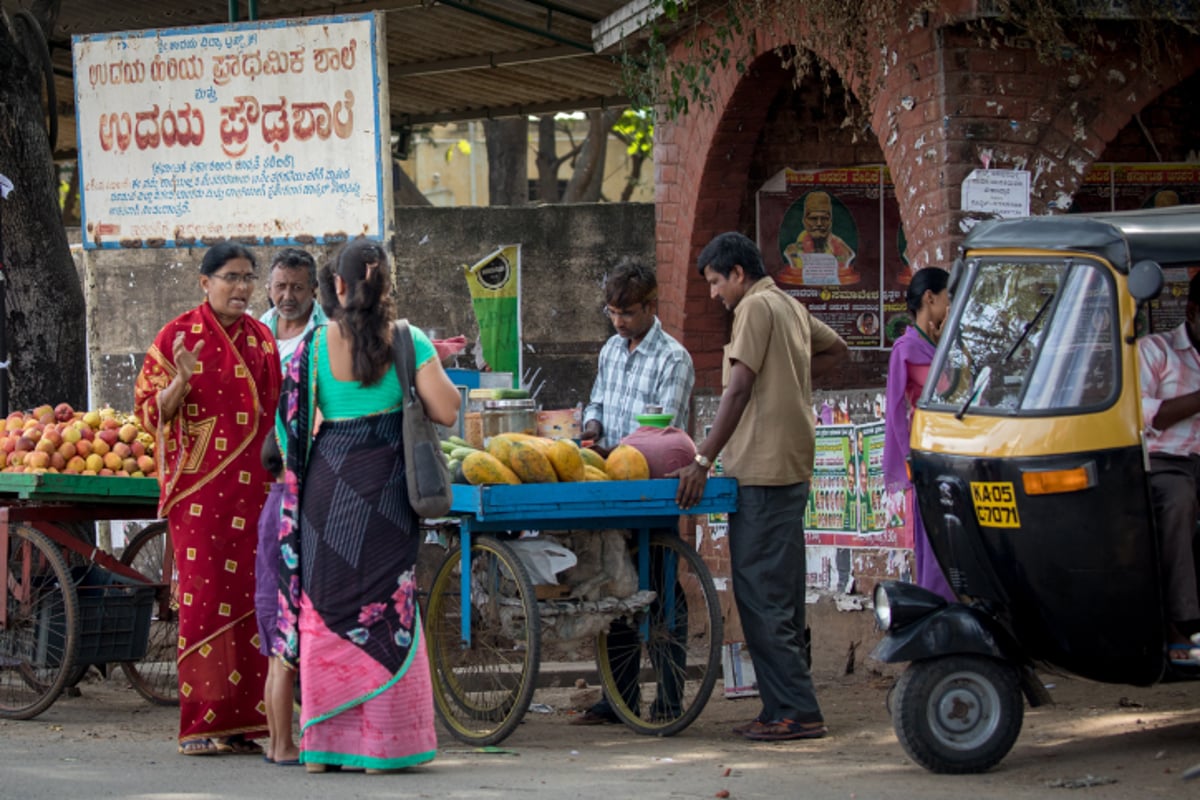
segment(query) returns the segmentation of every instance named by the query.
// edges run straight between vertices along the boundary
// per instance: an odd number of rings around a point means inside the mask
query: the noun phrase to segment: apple
[[[135,440],[129,444],[132,457],[139,458],[146,454],[146,446],[139,440]]]
[[[7,462],[8,466],[17,466],[22,464],[26,453],[25,451],[17,451],[7,455]]]
[[[13,412],[6,418],[5,425],[5,430],[10,431],[19,430],[23,429],[25,420],[24,415],[20,412]]]
[[[98,474],[102,476],[112,476],[116,474],[113,470],[106,467],[101,469]]]
[[[123,459],[131,457],[132,453],[130,445],[123,441],[118,441],[112,445],[112,451]]]
[[[75,416],[75,412],[71,405],[65,402],[61,402],[52,410],[56,419],[61,422],[72,420]]]
[[[64,442],[57,448],[56,452],[62,456],[66,461],[73,457],[77,456],[77,449],[75,444],[68,442]]]
[[[87,468],[86,461],[83,457],[76,455],[68,460],[66,466],[66,471],[76,473],[81,473]]]
[[[94,475],[104,468],[104,461],[102,456],[95,453],[92,453],[86,457],[85,461],[86,469],[91,471]]]
[[[67,426],[62,432],[62,438],[64,442],[74,443],[80,441],[83,437],[83,435],[79,428],[74,426]]]
[[[126,423],[119,428],[118,435],[119,439],[123,442],[128,443],[133,441],[136,439],[139,432],[137,426],[131,423]]]
[[[50,464],[50,455],[42,451],[35,451],[27,455],[24,462],[26,466],[34,468],[47,468]]]
[[[108,443],[99,438],[92,442],[91,443],[91,452],[102,456],[106,455],[111,449]]]
[[[111,428],[102,428],[96,435],[97,438],[105,442],[110,448],[119,441],[119,438],[117,429]]]
[[[144,455],[137,458],[136,463],[137,469],[148,475],[152,473],[156,470],[156,463],[153,457],[146,455]]]
[[[137,460],[131,457],[129,457],[122,460],[122,464],[121,469],[128,474],[138,471]]]
[[[57,451],[57,447],[49,438],[41,438],[35,445],[34,450],[37,452],[52,453]]]
[[[49,467],[54,470],[60,471],[66,468],[67,461],[60,453],[57,452],[50,454],[50,458]]]
[[[98,411],[90,410],[83,414],[82,420],[90,429],[96,429],[101,425],[102,419]]]
[[[108,416],[110,417],[103,417],[100,424],[101,430],[119,430],[122,426],[122,422],[114,417]]]
[[[85,439],[75,443],[76,453],[78,456],[86,458],[92,451],[92,442]]]
[[[103,460],[104,466],[111,470],[115,471],[122,468],[123,464],[123,459],[114,452],[111,451],[103,456]]]
[[[47,414],[53,415],[54,411],[54,407],[48,404],[43,404],[33,409],[29,414],[34,418],[39,418]]]
[[[24,434],[17,439],[14,450],[20,452],[26,452],[33,451],[37,443]]]

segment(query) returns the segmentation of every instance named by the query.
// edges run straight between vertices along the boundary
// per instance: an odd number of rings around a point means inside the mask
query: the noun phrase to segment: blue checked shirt
[[[671,425],[686,429],[691,395],[695,379],[692,359],[681,344],[662,330],[662,324],[656,317],[652,327],[634,350],[630,353],[627,341],[618,335],[612,336],[604,345],[598,358],[598,372],[583,418],[583,425],[594,419],[600,420],[602,431],[598,446],[612,448],[640,426],[634,417],[643,413],[646,405],[662,405],[662,413],[675,415]]]

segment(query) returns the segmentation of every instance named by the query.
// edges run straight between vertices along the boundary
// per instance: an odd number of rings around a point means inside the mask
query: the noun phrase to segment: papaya
[[[573,442],[568,439],[552,440],[547,456],[559,480],[565,482],[575,482],[584,480],[583,470],[584,464],[578,448]]]
[[[512,434],[501,434],[490,437],[485,450],[494,457],[502,464],[506,466],[510,463],[509,459],[511,446],[515,440]]]
[[[585,465],[583,469],[585,481],[606,481],[611,480],[604,470],[594,467],[590,465]]]
[[[468,483],[473,485],[494,484],[507,484],[516,485],[521,482],[515,473],[507,466],[499,461],[495,456],[483,451],[478,451],[467,456],[460,464],[462,472]]]
[[[648,479],[650,474],[648,462],[641,452],[629,445],[620,445],[613,449],[606,460],[605,471],[612,480],[643,480]]]
[[[584,464],[603,471],[605,468],[605,461],[604,457],[594,450],[587,448],[580,448],[580,454]]]
[[[532,443],[517,440],[511,443],[509,454],[509,464],[512,470],[523,483],[550,483],[557,482],[557,476],[549,459]]]

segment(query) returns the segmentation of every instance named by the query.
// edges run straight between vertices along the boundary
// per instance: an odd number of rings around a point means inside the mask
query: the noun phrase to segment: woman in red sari
[[[200,283],[207,300],[164,326],[148,352],[136,385],[136,413],[145,428],[155,433],[160,461],[160,515],[168,520],[178,577],[179,613],[178,675],[181,717],[178,752],[187,755],[263,752],[252,740],[268,735],[263,698],[267,660],[259,651],[254,599],[257,522],[273,478],[259,462],[263,439],[270,432],[281,384],[279,360],[272,332],[246,312],[256,276],[254,255],[238,244],[223,242],[211,247],[202,260]]]

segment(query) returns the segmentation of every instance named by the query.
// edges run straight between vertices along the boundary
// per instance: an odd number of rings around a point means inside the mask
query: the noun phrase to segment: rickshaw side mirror
[[[1159,296],[1164,284],[1164,276],[1162,268],[1157,262],[1149,260],[1143,260],[1135,263],[1130,269],[1127,283],[1129,292],[1139,306]]]

